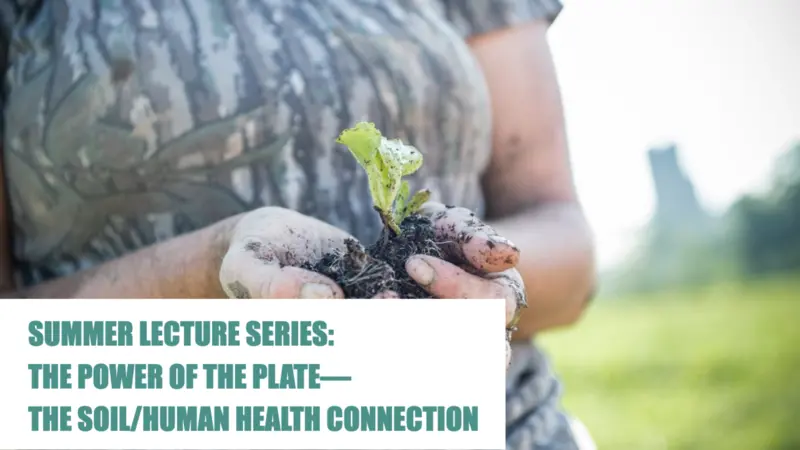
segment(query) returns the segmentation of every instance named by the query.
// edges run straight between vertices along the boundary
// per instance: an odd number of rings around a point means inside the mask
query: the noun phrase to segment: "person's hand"
[[[432,220],[438,242],[442,242],[445,260],[429,256],[419,255],[410,257],[406,263],[406,269],[410,276],[434,297],[450,299],[469,298],[504,299],[506,303],[505,325],[510,334],[516,325],[521,309],[526,306],[525,290],[521,275],[515,268],[519,260],[520,251],[514,244],[478,219],[473,212],[461,207],[449,207],[433,201],[425,204],[420,212]],[[507,365],[510,361],[510,350],[507,348]]]
[[[344,298],[343,290],[332,280],[320,274],[300,267],[305,263],[313,264],[325,254],[335,249],[345,250],[345,240],[353,236],[331,225],[288,209],[276,207],[264,207],[245,214],[236,224],[231,234],[229,247],[222,261],[219,277],[223,289],[230,298],[260,298],[265,299],[300,298],[316,298],[323,299]],[[384,293],[379,297],[392,297],[393,293]]]

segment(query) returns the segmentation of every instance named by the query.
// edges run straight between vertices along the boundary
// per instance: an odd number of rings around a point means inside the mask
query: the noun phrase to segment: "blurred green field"
[[[565,385],[564,406],[587,425],[600,449],[745,450],[800,449],[800,296],[800,276],[745,283],[731,283],[693,291],[664,293],[633,298],[597,301],[578,325],[571,329],[543,334],[538,340],[552,358]]]

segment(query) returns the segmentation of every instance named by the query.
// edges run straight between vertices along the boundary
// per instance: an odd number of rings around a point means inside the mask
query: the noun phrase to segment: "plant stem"
[[[397,236],[401,235],[401,231],[398,225],[394,220],[392,216],[391,212],[385,212],[376,206],[373,207],[378,213],[381,219],[384,226],[391,231]]]
[[[384,225],[389,227],[396,236],[398,236],[402,233],[400,228],[391,217],[391,215],[387,215],[385,216],[384,217]]]

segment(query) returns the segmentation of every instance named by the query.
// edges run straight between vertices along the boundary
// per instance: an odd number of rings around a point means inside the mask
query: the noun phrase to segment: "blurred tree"
[[[707,213],[696,196],[693,182],[680,163],[678,146],[672,142],[664,146],[653,148],[647,152],[655,191],[656,203],[655,213],[640,239],[640,245],[628,262],[606,279],[611,279],[610,286],[605,283],[607,291],[631,291],[638,292],[659,290],[668,286],[704,284],[718,277],[718,273],[725,264],[722,251],[728,249],[719,239],[719,221]]]
[[[800,141],[777,161],[773,175],[773,183],[766,195],[760,196],[749,195],[741,199],[731,208],[729,218],[735,224],[739,242],[740,257],[742,257],[745,274],[756,275],[800,269]]]
[[[768,191],[762,195],[748,195],[741,198],[720,218],[706,215],[694,197],[691,182],[678,168],[675,147],[651,151],[651,163],[659,204],[653,219],[639,240],[640,245],[627,262],[604,277],[604,293],[653,291],[676,286],[695,286],[741,276],[759,276],[772,273],[800,270],[800,140],[776,161]]]

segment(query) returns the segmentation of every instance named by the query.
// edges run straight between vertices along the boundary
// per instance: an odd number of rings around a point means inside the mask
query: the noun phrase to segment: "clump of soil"
[[[426,255],[441,257],[442,253],[436,242],[432,223],[428,218],[416,214],[407,217],[400,225],[401,235],[396,235],[385,227],[377,242],[365,249],[356,241],[349,238],[346,242],[346,251],[338,251],[326,254],[321,260],[314,264],[306,264],[304,268],[326,275],[341,286],[347,298],[371,298],[380,293],[390,290],[395,292],[402,298],[432,298],[429,294],[413,280],[409,276],[405,269],[406,260],[412,255]]]

